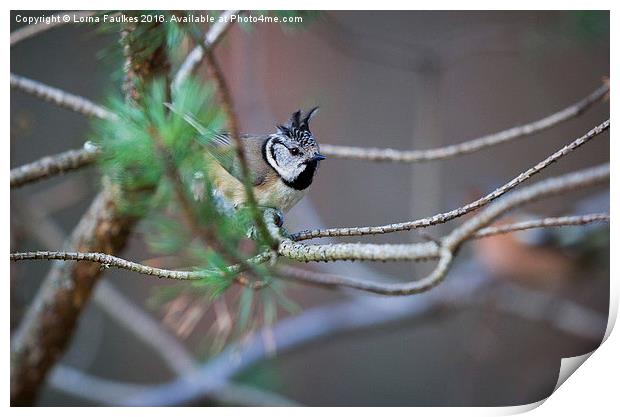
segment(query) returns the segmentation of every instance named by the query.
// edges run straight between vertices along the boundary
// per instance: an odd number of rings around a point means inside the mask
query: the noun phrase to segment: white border
[[[616,319],[618,308],[619,272],[616,257],[611,257],[611,285],[610,316],[605,343],[542,405],[531,412],[537,416],[556,415],[569,416],[595,413],[599,410],[618,410],[617,376],[620,350],[620,337],[617,332],[610,332]],[[602,9],[611,10],[611,79],[617,72],[617,54],[613,51],[618,32],[618,7],[612,7],[618,2],[591,0],[587,2],[571,1],[556,2],[523,0],[518,2],[476,1],[459,2],[455,1],[431,2],[391,1],[380,2],[382,8],[394,10],[416,9],[425,10],[462,10],[464,5],[476,10],[554,9]],[[286,1],[228,1],[209,1],[208,7],[215,10],[236,8],[247,9],[287,9],[338,10],[373,9],[379,4],[362,4],[358,1],[345,1],[337,3],[332,0],[314,0],[291,3]],[[378,412],[410,416],[412,412],[428,415],[502,415],[518,413],[533,409],[535,405],[517,407],[497,408],[464,408],[448,409],[426,408],[387,408],[379,410],[372,408],[334,409],[338,413],[351,412],[361,416],[374,414]],[[9,150],[9,105],[10,89],[8,80],[9,68],[9,44],[5,40],[3,44],[2,62],[5,69],[5,81],[1,88],[4,94],[2,114],[5,150],[0,157],[3,163],[2,178],[4,184],[8,184]],[[53,8],[70,10],[89,9],[122,9],[128,6],[128,1],[109,0],[105,2],[97,1],[74,1],[54,2]],[[131,8],[164,9],[202,9],[207,5],[203,2],[189,1],[176,1],[173,5],[169,2],[139,0],[131,2]],[[252,409],[251,413],[257,416],[312,415],[328,412],[320,408],[302,408],[298,409]],[[168,414],[170,410],[160,409],[115,409],[95,408],[87,411],[95,415],[107,415],[111,412],[122,415],[148,414],[152,416]],[[612,137],[611,144],[612,170],[611,215],[615,219],[618,214],[618,194],[615,185],[618,145]],[[9,331],[5,328],[4,339],[1,347],[5,366],[2,388],[6,399],[5,406],[9,405]],[[3,257],[2,263],[4,271],[5,323],[7,327],[10,308],[8,257]],[[241,410],[228,408],[205,411],[199,408],[187,408],[181,412],[193,415],[215,414],[236,416]],[[51,4],[40,1],[25,0],[8,5],[14,9],[44,10],[50,8]],[[9,205],[4,203],[0,215],[6,225],[1,253],[9,253],[9,231],[10,220]],[[78,408],[54,408],[45,410],[45,414],[66,416],[85,412]],[[611,222],[612,254],[617,248],[618,228],[615,220]],[[7,34],[10,16],[7,8],[2,24],[5,28],[2,33]],[[33,410],[11,408],[10,412],[15,415],[30,414]],[[3,201],[8,202],[10,197],[9,188],[5,186]],[[616,111],[611,102],[612,118]]]

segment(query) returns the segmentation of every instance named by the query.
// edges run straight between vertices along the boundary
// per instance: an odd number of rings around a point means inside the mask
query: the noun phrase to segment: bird
[[[261,208],[272,208],[278,213],[277,223],[282,224],[286,213],[303,198],[312,183],[321,161],[326,158],[320,151],[319,144],[310,129],[309,122],[318,111],[318,107],[314,107],[304,114],[301,110],[294,111],[287,123],[276,125],[275,132],[261,135],[244,134],[239,137],[247,165],[249,175],[257,205]],[[200,135],[209,139],[203,142],[206,151],[207,175],[214,189],[216,197],[222,198],[235,209],[246,205],[247,197],[243,183],[241,165],[236,153],[233,140],[230,134],[225,132],[216,133],[210,132],[191,114],[181,114],[171,105],[166,103],[167,107],[184,118]]]

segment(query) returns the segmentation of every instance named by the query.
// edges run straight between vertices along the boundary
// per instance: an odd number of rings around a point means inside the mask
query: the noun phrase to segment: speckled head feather
[[[300,146],[304,147],[315,144],[316,142],[309,128],[309,121],[318,110],[318,107],[313,107],[304,117],[301,110],[298,110],[292,114],[286,125],[281,125],[277,126],[279,132],[298,142]]]

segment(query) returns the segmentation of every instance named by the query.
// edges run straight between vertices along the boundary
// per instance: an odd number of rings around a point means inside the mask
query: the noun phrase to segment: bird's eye
[[[296,156],[300,154],[300,152],[299,148],[294,148],[290,149],[290,151],[291,155]]]

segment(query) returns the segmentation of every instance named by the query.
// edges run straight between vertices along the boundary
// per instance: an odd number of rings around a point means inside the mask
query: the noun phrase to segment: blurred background
[[[297,109],[320,105],[320,112],[313,121],[313,132],[321,143],[420,150],[456,143],[537,119],[561,109],[591,93],[609,73],[609,14],[605,12],[329,12],[298,30],[271,24],[253,24],[249,30],[235,25],[216,50],[231,88],[243,132],[268,133]],[[289,286],[288,295],[306,310],[347,303],[362,316],[376,310],[376,324],[331,333],[317,341],[277,354],[253,364],[233,378],[241,384],[275,392],[303,405],[340,406],[503,406],[529,403],[549,396],[556,384],[561,358],[581,355],[599,346],[606,325],[609,296],[609,238],[607,225],[526,232],[472,242],[464,247],[445,284],[427,294],[402,299],[372,296],[352,291],[330,291],[313,287]],[[386,164],[331,158],[323,162],[308,196],[286,216],[288,231],[324,227],[378,225],[415,219],[455,208],[491,191],[609,117],[609,102],[603,102],[579,117],[544,132],[469,155],[443,161],[415,164]],[[68,25],[20,43],[11,49],[11,72],[102,102],[115,86],[118,61],[99,57],[117,36],[97,33],[92,26]],[[86,310],[61,365],[109,381],[140,385],[163,383],[175,377],[157,354],[94,300]],[[96,166],[11,191],[11,250],[58,249],[100,187]],[[11,167],[51,154],[82,146],[91,131],[88,119],[13,90],[11,94]],[[606,187],[554,197],[511,214],[511,219],[609,211],[609,195]],[[432,265],[404,263],[336,263],[307,267],[373,280],[405,281],[425,273]],[[111,268],[100,282],[112,287],[158,322],[164,321],[165,310],[146,306],[154,287],[176,285]],[[11,264],[11,327],[16,327],[50,265],[44,262]],[[541,179],[610,160],[608,132],[543,172]],[[62,388],[70,375],[57,372],[44,389],[39,405],[89,405],[98,403]],[[212,327],[215,313],[210,308],[191,331],[179,337],[185,347],[203,361],[217,354],[205,349],[205,337]],[[150,258],[140,231],[133,236],[122,257],[138,261]],[[365,242],[410,242],[423,240],[416,232],[365,238]],[[419,307],[443,292],[451,294],[448,303],[421,313]],[[424,230],[437,238],[463,220]],[[169,334],[184,332],[168,327]]]

